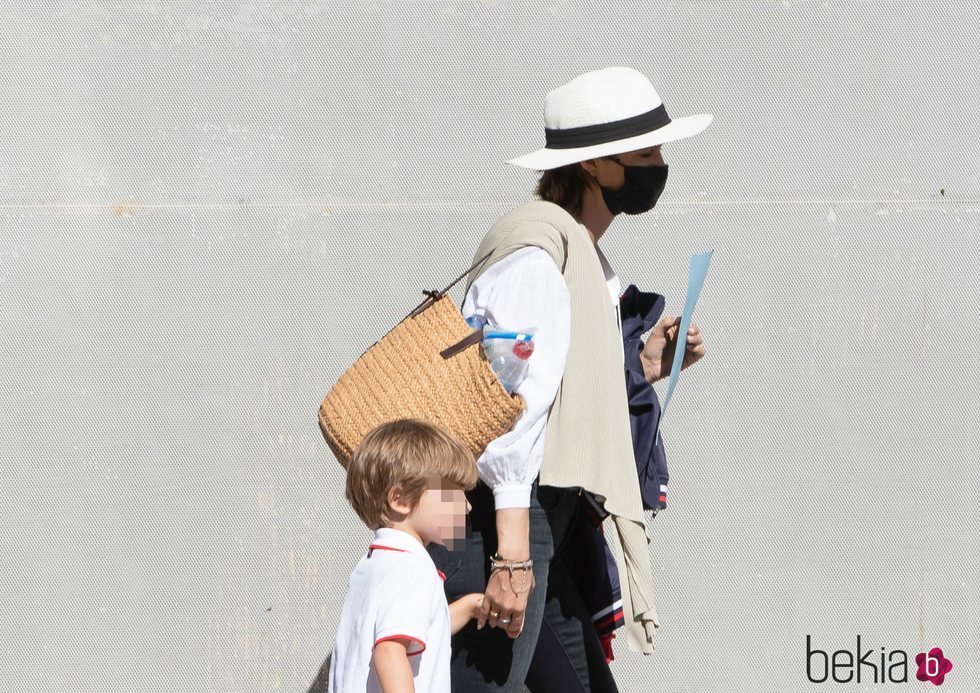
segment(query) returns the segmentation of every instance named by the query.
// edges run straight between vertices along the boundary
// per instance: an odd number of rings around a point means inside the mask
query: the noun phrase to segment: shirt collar
[[[369,553],[374,550],[402,552],[424,555],[433,566],[441,580],[446,581],[446,575],[436,567],[430,555],[422,543],[408,533],[396,529],[383,527],[376,530],[374,539],[369,547]]]
[[[388,549],[424,555],[428,557],[428,552],[422,543],[406,532],[396,529],[383,527],[376,530],[374,538],[370,547],[377,549]]]
[[[617,274],[611,265],[600,247],[596,245],[596,249],[604,275],[613,303],[618,303],[620,296],[621,283]]]

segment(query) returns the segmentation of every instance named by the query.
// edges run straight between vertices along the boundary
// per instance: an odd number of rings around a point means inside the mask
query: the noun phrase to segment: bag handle
[[[430,290],[421,291],[427,298],[408,314],[406,319],[414,317],[421,313],[440,299],[465,276],[490,257],[493,251],[491,251],[472,266],[456,278],[447,286],[440,291]],[[447,359],[474,344],[479,343],[482,339],[482,330],[475,330],[465,338],[443,350],[440,354],[443,358]]]
[[[422,293],[428,297],[408,314],[408,318],[414,317],[426,309],[438,300],[463,278],[484,261],[489,258],[493,251],[491,251],[455,279],[446,287],[440,291],[433,291],[423,290]]]

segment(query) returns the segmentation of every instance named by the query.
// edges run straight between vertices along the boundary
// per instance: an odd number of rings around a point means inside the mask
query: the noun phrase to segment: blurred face
[[[471,507],[466,498],[464,488],[442,479],[430,479],[426,489],[408,520],[424,544],[435,542],[453,549],[453,542],[460,542],[465,538],[466,524],[466,516]]]

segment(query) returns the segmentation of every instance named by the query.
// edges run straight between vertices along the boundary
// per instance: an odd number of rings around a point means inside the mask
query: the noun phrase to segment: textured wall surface
[[[707,336],[708,358],[683,375],[664,424],[671,468],[671,507],[650,523],[661,630],[653,656],[629,654],[621,637],[613,667],[622,691],[930,691],[933,684],[891,683],[811,684],[806,673],[806,635],[824,651],[863,647],[916,653],[938,645],[955,664],[940,691],[980,692],[977,373],[980,203],[977,4],[950,0],[547,2],[472,1],[336,2],[5,1],[0,24],[0,612],[0,689],[7,691],[307,691],[331,646],[348,576],[369,537],[343,499],[341,471],[315,428],[315,407],[342,370],[422,296],[464,269],[482,235],[499,214],[529,198],[535,176],[501,162],[542,145],[543,94],[585,70],[624,63],[649,74],[673,116],[712,112],[716,122],[699,137],[663,147],[672,175],[657,211],[616,222],[601,242],[624,282],[666,294],[669,312],[682,307],[688,255],[712,247],[716,255],[695,317]]]

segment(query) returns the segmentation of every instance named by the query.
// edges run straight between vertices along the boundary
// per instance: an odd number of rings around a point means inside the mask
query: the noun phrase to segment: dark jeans
[[[530,509],[530,549],[536,586],[529,598],[523,633],[514,641],[501,629],[488,627],[478,631],[473,620],[452,639],[452,686],[454,691],[520,691],[524,682],[533,693],[589,691],[599,693],[617,690],[587,609],[571,578],[572,566],[567,566],[562,559],[564,543],[576,514],[582,511],[578,490],[540,487],[535,484],[532,490]],[[467,495],[472,507],[465,544],[450,552],[435,543],[429,547],[435,563],[446,575],[445,589],[449,602],[471,592],[484,592],[489,575],[489,556],[497,551],[495,515],[492,491],[481,482]]]

